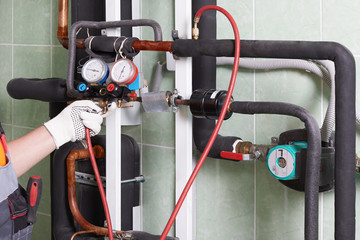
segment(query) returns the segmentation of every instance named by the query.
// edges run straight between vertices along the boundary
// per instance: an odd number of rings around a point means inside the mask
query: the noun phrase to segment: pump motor
[[[290,145],[280,145],[273,148],[270,151],[267,158],[267,165],[270,172],[274,177],[280,180],[284,180],[297,179],[299,178],[299,171],[296,171],[296,154],[300,152],[300,150],[307,147],[307,142],[295,142]]]
[[[297,129],[293,130],[290,130],[280,134],[278,145],[270,150],[267,159],[268,168],[271,174],[281,182],[281,183],[290,188],[299,191],[304,191],[305,187],[305,183],[307,155],[307,134],[305,129]],[[332,189],[334,185],[334,165],[335,159],[334,152],[334,147],[332,145],[321,148],[321,163],[319,181],[319,191],[322,192],[327,191]]]

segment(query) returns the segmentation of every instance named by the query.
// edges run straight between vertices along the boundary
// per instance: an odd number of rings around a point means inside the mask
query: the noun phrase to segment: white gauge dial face
[[[101,81],[106,76],[108,69],[108,67],[106,63],[100,59],[94,58],[92,59],[91,59],[85,63],[82,69],[82,77],[83,77],[85,81],[92,83]]]
[[[121,83],[126,83],[128,82],[134,77],[135,71],[133,63],[130,60],[126,59],[120,59],[119,61],[115,62],[111,70],[110,76],[111,74],[111,78],[114,82]]]

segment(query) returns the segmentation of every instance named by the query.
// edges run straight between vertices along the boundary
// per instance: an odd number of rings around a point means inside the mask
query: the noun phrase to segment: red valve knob
[[[130,93],[127,95],[131,98],[135,98],[133,99],[137,98],[137,94],[135,93]]]

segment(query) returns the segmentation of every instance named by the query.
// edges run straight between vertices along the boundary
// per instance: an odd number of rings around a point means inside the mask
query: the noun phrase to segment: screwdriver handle
[[[40,201],[42,193],[42,181],[41,177],[37,176],[31,176],[29,179],[27,187],[27,198],[28,208],[27,219],[28,223],[33,224],[36,222],[36,213],[39,206]]]

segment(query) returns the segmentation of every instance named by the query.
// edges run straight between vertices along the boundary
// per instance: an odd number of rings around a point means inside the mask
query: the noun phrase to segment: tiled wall
[[[67,52],[58,43],[56,38],[58,0],[32,0],[28,1],[20,0],[0,0],[0,7],[0,87],[0,98],[1,102],[0,109],[0,119],[6,131],[9,140],[19,137],[39,126],[48,119],[48,104],[43,102],[28,100],[14,100],[9,97],[6,91],[6,86],[8,81],[13,78],[21,77],[34,78],[65,77],[66,71]],[[37,165],[18,180],[25,188],[28,179],[30,175],[40,175],[43,179],[43,194],[38,214],[38,223],[35,225],[33,239],[42,239],[47,240],[51,239],[50,202],[50,164],[49,157]]]
[[[201,170],[197,180],[197,239],[242,239],[273,240],[303,239],[303,215],[304,205],[303,194],[284,187],[269,174],[264,161],[253,163],[235,163],[208,158]],[[50,77],[65,77],[66,69],[66,51],[58,43],[56,38],[57,0],[0,0],[0,113],[0,120],[5,127],[9,140],[27,133],[47,120],[47,104],[29,100],[14,100],[7,96],[5,87],[10,78],[21,77],[45,78]],[[254,0],[232,1],[218,0],[218,4],[228,10],[235,17],[242,39],[301,40],[328,40],[340,42],[352,51],[358,62],[360,57],[360,21],[358,15],[360,8],[360,0],[329,1],[317,0],[282,0],[276,1]],[[174,173],[174,156],[175,152],[174,133],[174,113],[142,114],[142,126],[124,127],[123,131],[131,135],[141,144],[142,154],[142,172],[148,179],[143,185],[143,230],[157,234],[161,233],[172,210],[175,202],[174,195],[175,178]],[[282,101],[297,104],[306,108],[320,121],[325,112],[329,90],[317,77],[303,71],[256,71],[240,69],[234,95],[235,100]],[[221,135],[236,135],[259,144],[268,144],[271,136],[277,136],[283,131],[304,126],[299,121],[292,118],[273,116],[248,116],[238,115],[223,124]],[[44,180],[44,191],[33,239],[50,239],[50,218],[49,159],[45,159],[19,180],[23,185],[31,174],[41,175]],[[142,2],[142,16],[159,22],[163,30],[165,40],[171,40],[170,32],[174,27],[174,1],[153,0]],[[333,192],[320,194],[320,239],[333,239],[333,211]],[[166,61],[163,53],[143,52],[143,70],[145,78],[150,80],[154,73],[154,66],[157,61]],[[222,15],[218,14],[218,38],[233,38],[230,25]],[[219,89],[226,89],[232,68],[222,66],[217,69]],[[171,90],[174,86],[174,74],[166,71],[161,90]],[[152,30],[143,28],[143,39],[153,39]],[[194,156],[199,158],[199,153],[194,150]]]

